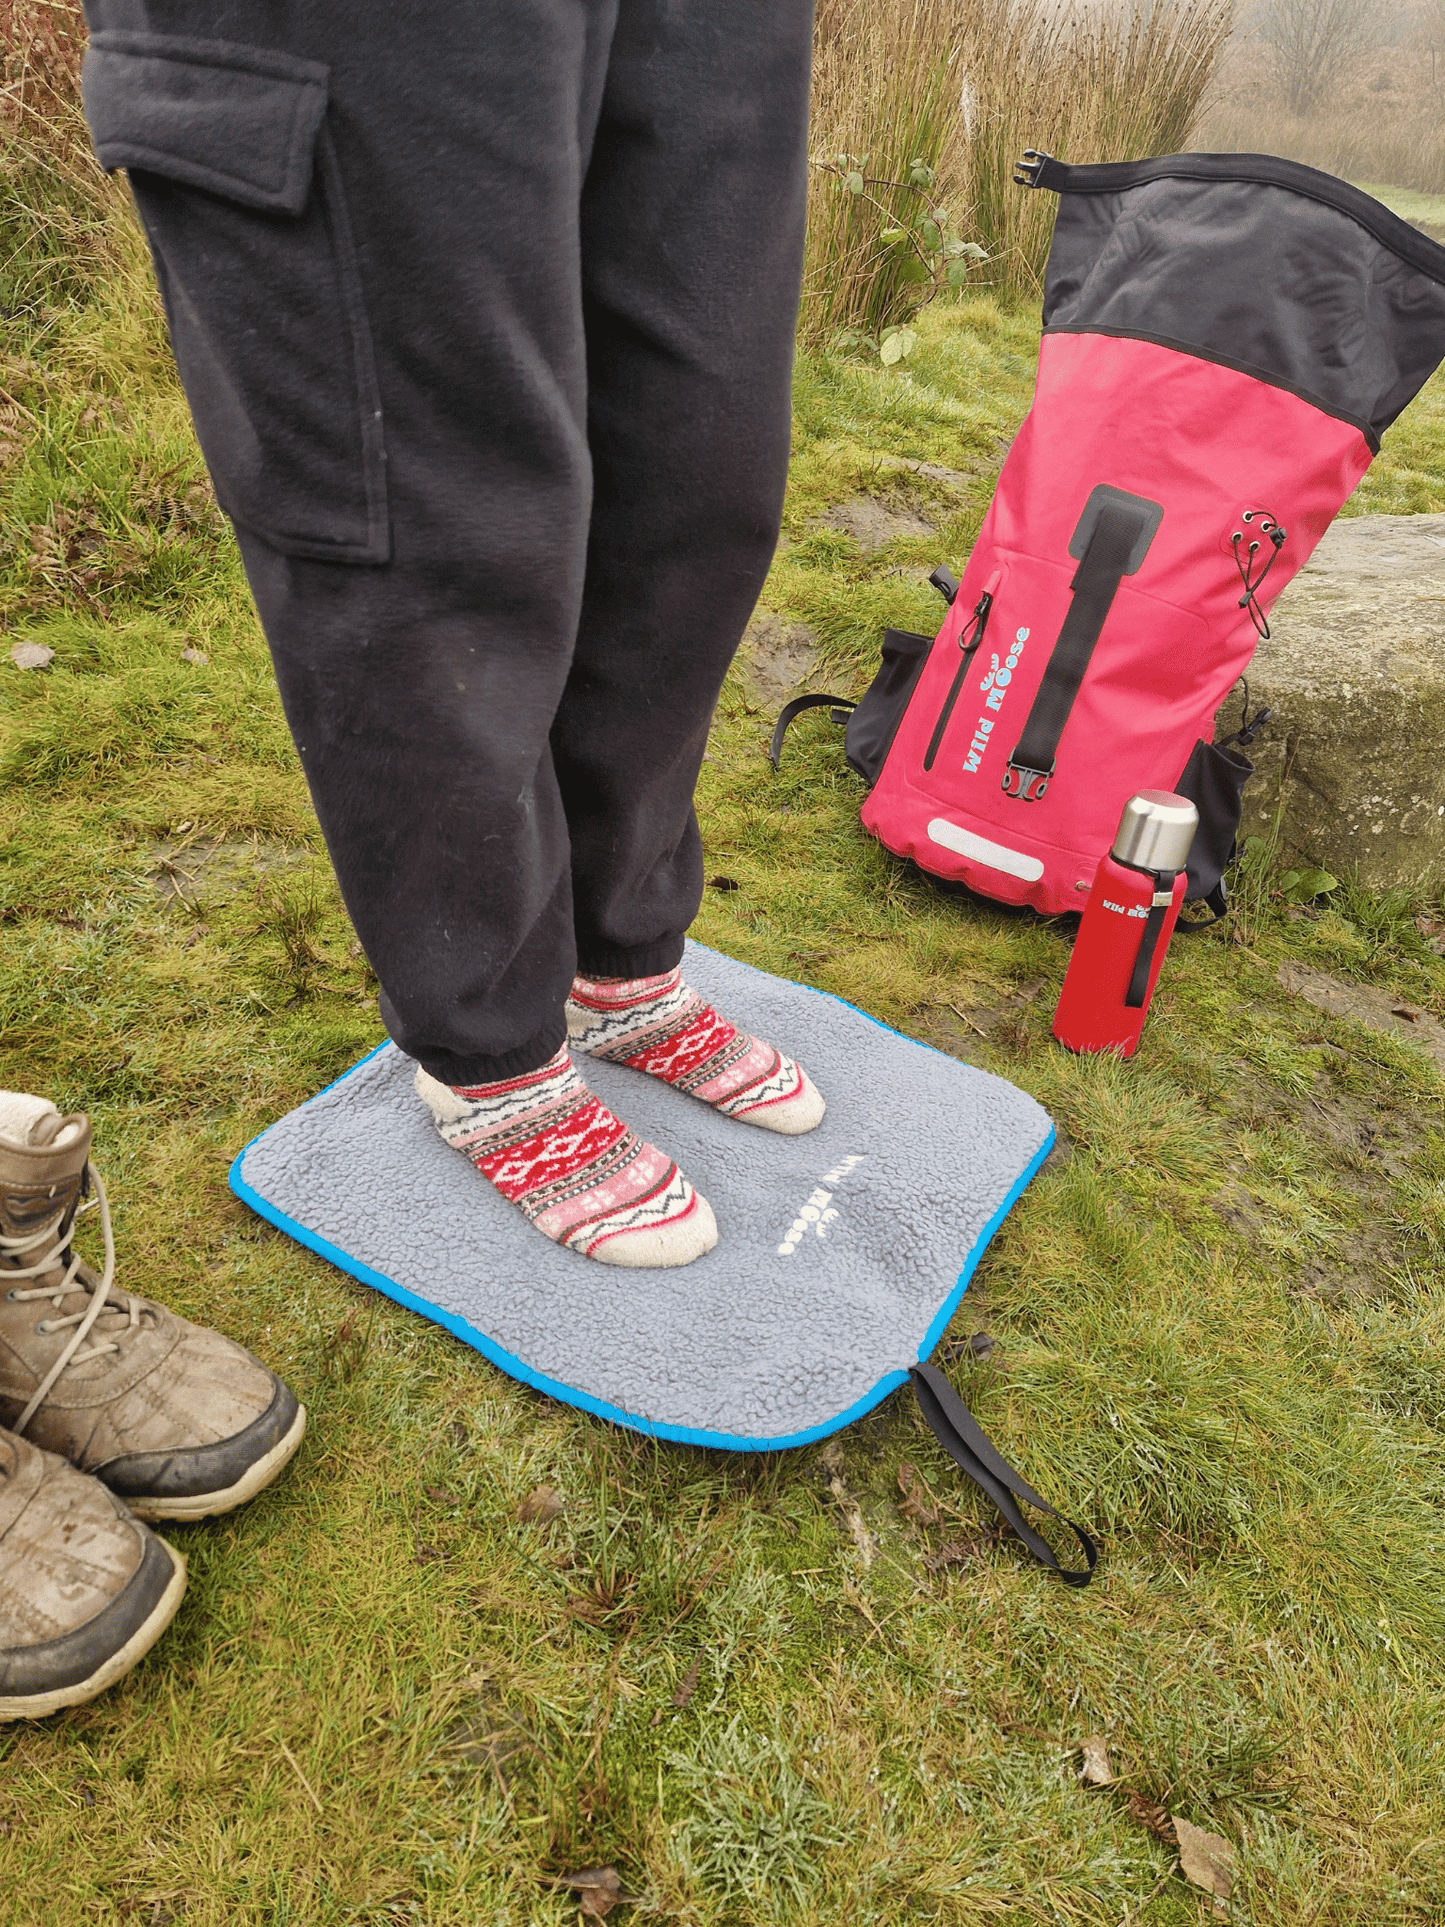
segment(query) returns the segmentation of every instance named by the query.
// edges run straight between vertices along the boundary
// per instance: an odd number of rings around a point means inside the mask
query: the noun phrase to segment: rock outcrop
[[[1269,832],[1278,820],[1282,855],[1337,871],[1357,865],[1362,880],[1376,888],[1427,883],[1445,876],[1445,515],[1365,516],[1338,521],[1273,609],[1270,640],[1261,641],[1248,675],[1251,706],[1269,705],[1275,712],[1247,753],[1258,771],[1246,791],[1243,835]],[[1221,739],[1239,725],[1242,693],[1236,688],[1219,714],[1215,734]]]

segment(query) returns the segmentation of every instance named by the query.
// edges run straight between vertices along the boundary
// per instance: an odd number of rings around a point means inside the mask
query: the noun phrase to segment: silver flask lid
[[[1185,868],[1198,824],[1198,812],[1193,802],[1174,793],[1150,790],[1137,793],[1126,802],[1112,849],[1112,855],[1123,864],[1140,870],[1176,874]]]

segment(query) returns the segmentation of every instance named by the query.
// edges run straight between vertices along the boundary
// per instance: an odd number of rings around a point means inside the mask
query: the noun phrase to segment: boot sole
[[[132,1669],[159,1639],[177,1613],[187,1586],[186,1560],[175,1548],[160,1540],[174,1567],[172,1578],[149,1616],[124,1644],[85,1680],[41,1694],[16,1697],[0,1697],[0,1721],[43,1718],[61,1710],[92,1701]]]
[[[242,1478],[229,1487],[209,1494],[193,1494],[175,1498],[149,1498],[128,1495],[124,1501],[134,1516],[151,1523],[162,1521],[188,1523],[227,1513],[247,1503],[280,1475],[301,1444],[306,1429],[307,1415],[305,1406],[298,1406],[292,1425],[280,1441],[252,1465]]]

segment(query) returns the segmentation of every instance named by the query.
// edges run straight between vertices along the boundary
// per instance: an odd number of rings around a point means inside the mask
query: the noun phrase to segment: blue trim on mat
[[[268,1222],[345,1273],[451,1332],[509,1375],[562,1402],[629,1429],[672,1442],[735,1451],[779,1451],[819,1441],[857,1421],[908,1380],[908,1368],[890,1370],[852,1406],[829,1421],[784,1437],[747,1437],[658,1422],[631,1413],[540,1372],[459,1317],[414,1294],[327,1241],[271,1204],[245,1180],[241,1168],[248,1153],[277,1127],[273,1124],[255,1136],[234,1158],[227,1177],[234,1194]],[[1047,1138],[993,1215],[971,1249],[956,1284],[927,1330],[916,1357],[927,1360],[953,1317],[982,1256],[1005,1219],[1054,1146],[1056,1134],[1051,1125]],[[813,994],[830,998],[895,1036],[928,1052],[934,1048],[901,1033],[841,998],[810,985],[795,984]],[[338,1087],[389,1046],[384,1041],[314,1096],[319,1097]]]

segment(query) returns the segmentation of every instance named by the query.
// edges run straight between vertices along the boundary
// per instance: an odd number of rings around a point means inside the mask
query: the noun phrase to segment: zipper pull
[[[959,646],[966,658],[971,657],[982,641],[996,594],[1001,584],[1003,569],[995,569],[989,577],[973,611],[973,622],[959,634]]]
[[[973,621],[959,632],[958,646],[965,656],[970,656],[977,649],[985,631],[993,599],[991,594],[986,589],[980,596],[972,612]]]

